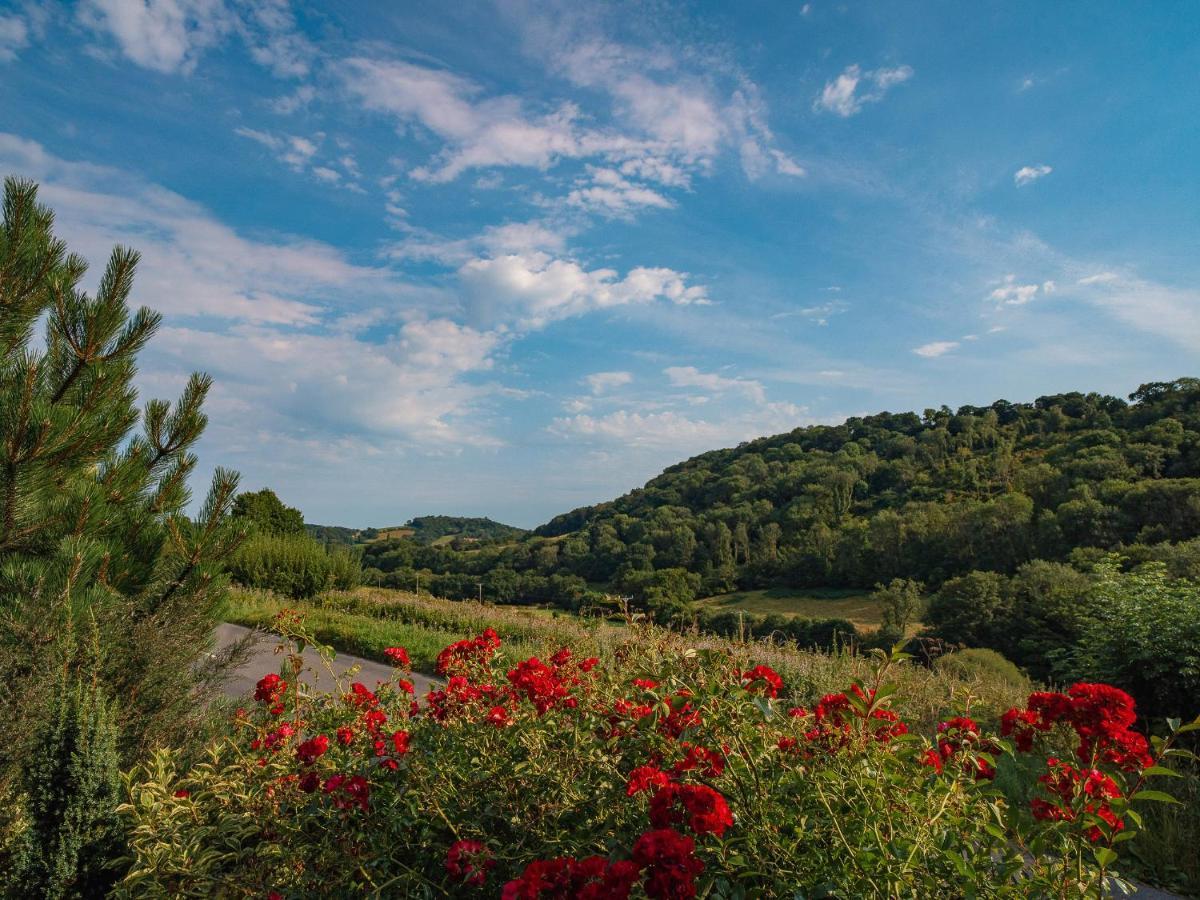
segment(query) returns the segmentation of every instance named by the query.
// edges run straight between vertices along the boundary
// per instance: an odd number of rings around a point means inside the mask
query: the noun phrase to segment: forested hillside
[[[1077,393],[1046,396],[1026,405],[999,401],[987,406],[852,418],[837,426],[814,426],[703,454],[671,467],[643,487],[613,501],[559,515],[518,545],[459,554],[443,548],[402,550],[392,541],[371,547],[363,563],[386,572],[401,566],[480,576],[500,570],[575,578],[594,585],[629,586],[679,569],[700,596],[763,585],[868,587],[894,577],[915,578],[934,588],[973,569],[1009,573],[1033,559],[1064,561],[1118,548],[1137,559],[1162,558],[1182,574],[1193,573],[1200,560],[1200,548],[1186,543],[1200,535],[1200,379],[1142,385],[1129,399]]]

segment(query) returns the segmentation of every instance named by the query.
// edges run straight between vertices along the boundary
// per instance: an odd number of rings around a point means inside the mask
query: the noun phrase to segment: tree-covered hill
[[[443,538],[455,538],[470,541],[510,541],[524,537],[528,532],[523,529],[501,523],[485,517],[461,517],[438,515],[411,518],[403,527],[412,531],[411,539],[423,543],[431,543]]]
[[[1126,400],[1089,392],[1045,396],[1031,403],[996,402],[988,406],[856,417],[836,426],[809,426],[679,462],[625,497],[560,515],[520,541],[459,552],[452,548],[383,540],[367,546],[363,564],[379,579],[393,572],[405,584],[415,569],[446,577],[445,596],[474,596],[481,579],[486,594],[500,600],[530,600],[559,590],[567,606],[593,588],[615,589],[641,598],[702,596],[765,586],[868,588],[894,578],[916,579],[931,589],[974,570],[1011,574],[1032,560],[1086,563],[1116,549],[1136,560],[1161,559],[1177,574],[1196,574],[1200,564],[1200,378],[1143,385]]]
[[[559,564],[592,580],[607,581],[629,568],[684,568],[701,576],[705,593],[766,584],[866,586],[894,577],[914,577],[933,585],[972,569],[1010,572],[1031,559],[1063,560],[1084,548],[1110,549],[1185,541],[1200,535],[1200,379],[1142,385],[1127,401],[1097,394],[1072,393],[1043,397],[1028,405],[997,401],[991,405],[853,418],[838,426],[813,426],[700,455],[671,467],[644,486],[614,501],[569,512],[536,529],[537,536],[560,537]]]

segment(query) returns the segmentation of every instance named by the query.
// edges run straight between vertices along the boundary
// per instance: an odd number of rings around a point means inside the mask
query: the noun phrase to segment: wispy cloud
[[[826,83],[821,93],[814,102],[814,109],[847,118],[859,113],[864,105],[881,101],[892,87],[905,82],[913,77],[914,71],[910,66],[904,65],[892,68],[881,68],[865,72],[855,63],[849,66],[836,78]]]
[[[18,52],[29,45],[29,27],[24,18],[15,14],[0,15],[0,63],[12,62],[17,59]]]
[[[1024,166],[1017,170],[1014,175],[1014,182],[1018,187],[1025,186],[1050,174],[1054,170],[1048,165],[1040,164],[1032,166]]]
[[[925,358],[934,358],[939,357],[957,348],[960,344],[956,341],[935,341],[923,345],[913,349],[912,353]]]
[[[991,291],[989,298],[1000,304],[1008,306],[1022,306],[1031,302],[1039,293],[1048,294],[1055,292],[1057,286],[1055,281],[1047,280],[1041,283],[1021,284],[1017,283],[1015,274],[1007,274],[1000,286]]]
[[[593,395],[599,395],[633,382],[633,374],[627,371],[610,371],[590,374],[583,379]]]
[[[692,366],[666,368],[664,372],[672,386],[697,388],[716,393],[721,393],[729,391],[736,391],[744,394],[755,403],[761,404],[766,402],[765,390],[761,382],[749,379],[725,377],[715,373],[706,373]]]

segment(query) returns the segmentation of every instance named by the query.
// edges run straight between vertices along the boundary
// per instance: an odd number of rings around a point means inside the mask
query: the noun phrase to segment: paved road
[[[280,671],[281,657],[275,651],[279,641],[275,636],[236,625],[225,623],[218,626],[216,633],[216,650],[224,649],[251,635],[254,643],[248,660],[232,673],[225,686],[226,694],[237,699],[252,693],[258,680],[267,674]],[[393,678],[393,671],[390,666],[339,652],[332,662],[332,669],[339,677],[356,665],[360,667],[355,679],[370,687]],[[307,667],[301,676],[304,683],[328,689],[333,686],[329,672],[319,654],[308,647],[303,655]],[[411,678],[418,696],[422,696],[434,683],[428,676],[414,673]]]

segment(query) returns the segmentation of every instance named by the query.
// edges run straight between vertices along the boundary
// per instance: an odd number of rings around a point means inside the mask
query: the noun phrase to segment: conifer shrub
[[[18,840],[7,885],[0,881],[8,895],[54,899],[66,897],[103,897],[118,875],[111,862],[118,855],[123,837],[117,811],[121,787],[117,731],[112,706],[98,686],[77,681],[60,687],[22,770],[22,782],[27,820]]]

